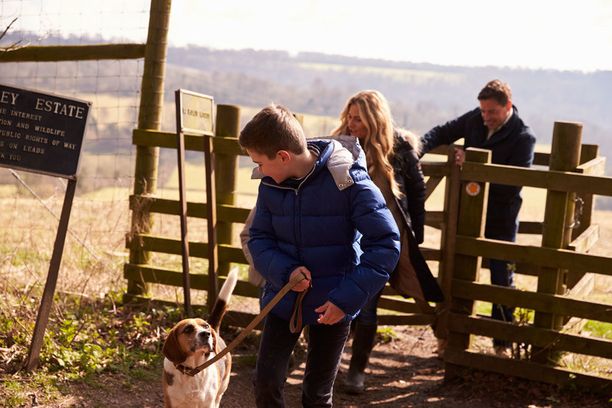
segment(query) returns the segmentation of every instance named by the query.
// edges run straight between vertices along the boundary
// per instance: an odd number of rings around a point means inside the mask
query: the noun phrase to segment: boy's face
[[[253,150],[247,149],[247,153],[255,164],[257,164],[261,172],[266,176],[270,177],[278,184],[290,177],[290,168],[289,164],[290,160],[290,156],[288,152],[283,150],[278,151],[272,160],[265,155]]]

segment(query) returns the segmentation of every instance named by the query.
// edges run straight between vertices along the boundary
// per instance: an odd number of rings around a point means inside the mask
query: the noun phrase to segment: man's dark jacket
[[[535,142],[535,135],[519,116],[517,108],[513,106],[513,114],[508,122],[487,139],[488,130],[483,121],[479,107],[440,126],[436,126],[423,136],[423,154],[438,146],[450,144],[463,137],[465,148],[472,147],[492,150],[492,163],[496,164],[526,167],[530,167],[533,161]],[[489,192],[485,236],[489,238],[508,239],[516,234],[518,214],[522,203],[521,186],[514,186],[495,184],[491,184]]]

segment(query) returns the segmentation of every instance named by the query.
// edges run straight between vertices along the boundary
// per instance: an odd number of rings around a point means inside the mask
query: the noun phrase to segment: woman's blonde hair
[[[368,172],[372,175],[382,175],[388,182],[394,195],[399,198],[402,194],[394,177],[394,172],[391,162],[394,144],[394,125],[389,105],[385,97],[379,92],[375,90],[364,90],[350,97],[340,115],[340,125],[332,132],[332,136],[349,135],[350,131],[348,127],[348,116],[351,106],[357,106],[361,120],[368,131],[366,135],[360,142],[366,154]]]

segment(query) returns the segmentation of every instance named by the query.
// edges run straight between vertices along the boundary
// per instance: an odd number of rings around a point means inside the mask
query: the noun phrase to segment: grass
[[[165,333],[159,328],[170,327],[179,317],[180,311],[175,308],[144,306],[118,306],[120,293],[110,294],[101,298],[96,298],[59,294],[55,298],[55,312],[51,315],[40,356],[40,368],[31,372],[18,371],[27,354],[25,345],[29,344],[37,303],[40,293],[4,288],[5,299],[0,308],[0,346],[2,361],[0,373],[0,397],[6,407],[21,407],[35,394],[38,404],[55,404],[73,383],[85,383],[92,387],[106,388],[105,384],[99,382],[99,375],[104,373],[122,376],[127,383],[145,380],[158,382],[162,339]]]
[[[123,186],[109,186],[77,195],[73,207],[54,304],[41,357],[41,369],[32,373],[16,372],[27,353],[51,255],[63,199],[62,183],[46,191],[41,202],[24,193],[18,194],[15,185],[0,186],[0,226],[3,239],[0,243],[0,289],[4,295],[0,300],[0,398],[7,407],[27,406],[35,395],[38,404],[52,405],[69,393],[73,384],[84,384],[104,390],[106,385],[99,380],[98,373],[118,377],[127,385],[145,379],[158,381],[159,350],[164,333],[160,328],[169,327],[180,317],[181,288],[153,285],[153,294],[178,302],[176,307],[166,308],[150,306],[139,308],[120,304],[120,298],[127,288],[122,274],[123,265],[128,259],[124,236],[130,229],[128,198],[132,188]],[[608,212],[596,211],[592,222],[600,224],[600,238],[591,253],[612,257],[612,223]],[[238,170],[237,206],[249,207],[255,203],[258,182],[250,180],[250,165]],[[542,221],[543,215],[544,190],[525,189],[521,220]],[[563,361],[568,367],[595,372],[611,373],[609,360],[575,357]],[[180,237],[178,216],[156,216],[152,233],[176,238]],[[612,304],[612,277],[602,276],[597,279],[590,301]],[[590,321],[585,325],[583,334],[612,341],[612,323]],[[175,168],[157,192],[161,198],[178,198],[177,176]],[[154,254],[154,264],[180,270],[180,256]],[[190,219],[190,239],[206,241],[205,221]],[[186,179],[192,181],[202,179],[203,165],[189,162],[186,168]],[[439,246],[439,232],[427,227],[425,247],[435,248]],[[522,289],[533,289],[537,281],[532,277],[517,275],[517,286]],[[188,200],[205,202],[203,185],[188,190]],[[442,209],[442,192],[438,190],[427,204],[427,210]],[[382,341],[390,341],[396,336],[392,328],[384,328],[378,332]],[[489,315],[491,305],[485,302],[476,302],[476,313]],[[538,245],[540,236],[521,236],[518,242]],[[206,260],[193,259],[192,270],[206,270]],[[532,313],[517,311],[519,320],[529,322],[533,319]],[[194,302],[204,303],[204,293],[199,291],[193,296]],[[489,282],[484,269],[480,281]],[[243,265],[241,273],[244,280],[246,272]]]

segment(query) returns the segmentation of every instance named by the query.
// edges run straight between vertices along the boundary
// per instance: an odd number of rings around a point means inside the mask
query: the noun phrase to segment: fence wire
[[[137,126],[139,96],[144,60],[129,60],[0,63],[0,84],[89,101],[92,105],[79,161],[77,195],[73,205],[57,291],[98,295],[121,289],[124,283],[121,271],[127,256],[125,234],[129,229],[130,214],[128,200],[133,184],[135,150],[131,141],[132,130]],[[146,41],[149,7],[149,0],[86,2],[67,0],[0,0],[0,34],[8,27],[0,42],[0,48],[40,45],[78,45],[108,43],[142,43]],[[0,278],[6,285],[31,287],[44,285],[66,187],[63,179],[0,167]]]

